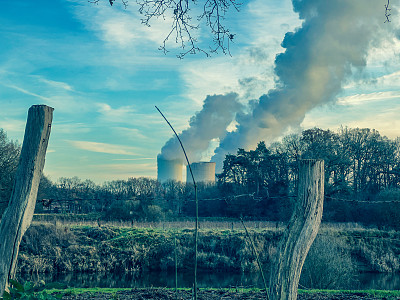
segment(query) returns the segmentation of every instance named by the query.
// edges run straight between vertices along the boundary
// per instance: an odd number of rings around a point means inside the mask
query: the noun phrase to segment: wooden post
[[[15,177],[14,186],[8,207],[2,217],[0,225],[0,296],[2,296],[4,290],[8,285],[8,281],[14,277],[18,253],[20,243],[25,232],[31,223],[35,207],[38,188],[45,161],[45,156],[51,128],[53,108],[43,105],[35,105],[29,108],[24,138],[18,168]]]
[[[324,162],[321,160],[301,160],[299,167],[298,197],[293,214],[286,229],[283,234],[280,242],[275,260],[271,268],[269,291],[269,300],[293,300],[297,299],[298,284],[305,259],[312,244],[318,232],[322,216],[323,209],[324,189]]]

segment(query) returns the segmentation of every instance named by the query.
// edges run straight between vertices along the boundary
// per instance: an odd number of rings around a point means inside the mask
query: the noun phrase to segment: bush
[[[356,267],[352,260],[350,250],[343,239],[331,236],[318,236],[311,247],[303,267],[303,270],[301,274],[300,284],[308,288],[327,289],[335,288],[336,289],[344,288],[353,282],[356,271]]]
[[[148,205],[144,210],[145,216],[144,216],[147,221],[155,221],[162,220],[164,217],[165,216],[163,212],[161,207],[156,205]]]

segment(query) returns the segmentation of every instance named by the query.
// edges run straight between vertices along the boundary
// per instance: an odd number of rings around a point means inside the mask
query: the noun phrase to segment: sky
[[[61,177],[77,177],[98,183],[132,177],[156,177],[156,157],[174,134],[154,107],[161,109],[178,133],[203,141],[195,145],[201,150],[189,154],[196,160],[222,159],[225,154],[234,152],[239,146],[251,150],[260,139],[270,143],[288,133],[314,127],[336,130],[341,126],[377,129],[382,135],[392,138],[400,137],[400,24],[395,3],[391,4],[391,22],[385,22],[385,0],[335,0],[321,6],[324,1],[252,0],[244,1],[239,11],[231,10],[226,17],[226,23],[235,36],[230,46],[230,56],[219,53],[207,58],[204,54],[186,55],[183,60],[176,57],[182,50],[170,39],[167,45],[168,53],[158,50],[170,28],[170,18],[154,20],[149,27],[142,25],[136,1],[130,0],[127,9],[117,0],[112,7],[104,0],[96,4],[83,0],[19,0],[2,2],[0,13],[0,126],[11,139],[22,143],[28,108],[32,105],[47,104],[55,109],[44,174],[54,181]],[[194,34],[204,49],[213,44],[208,29],[202,26]],[[208,118],[213,113],[218,117]]]

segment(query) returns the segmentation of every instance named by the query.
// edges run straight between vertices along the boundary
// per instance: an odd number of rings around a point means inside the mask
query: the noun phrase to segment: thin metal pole
[[[195,193],[196,211],[195,230],[195,252],[194,273],[194,299],[197,300],[197,270],[198,248],[198,202],[197,191],[197,187],[196,183],[189,160],[183,145],[178,135],[171,124],[170,123],[166,118],[164,115],[156,105],[155,107],[170,127],[174,133],[178,140],[180,144],[187,162],[192,179],[194,187]]]

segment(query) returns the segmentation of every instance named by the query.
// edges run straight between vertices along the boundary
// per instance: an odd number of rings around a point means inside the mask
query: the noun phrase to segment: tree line
[[[372,129],[346,128],[341,127],[337,132],[316,128],[305,130],[300,134],[292,134],[284,137],[281,142],[274,143],[267,148],[264,142],[260,142],[255,150],[246,151],[242,149],[238,150],[236,155],[226,155],[223,171],[219,176],[221,184],[228,186],[230,190],[237,189],[267,196],[271,194],[292,194],[295,188],[298,162],[301,159],[323,159],[325,163],[325,192],[327,196],[337,196],[357,200],[374,200],[382,191],[399,188],[400,172],[400,139],[391,140]]]
[[[260,142],[254,150],[246,151],[240,148],[235,155],[227,155],[224,161],[223,171],[219,176],[219,187],[223,189],[225,194],[234,193],[252,193],[259,196],[265,203],[263,209],[273,208],[273,214],[282,218],[287,218],[290,214],[293,198],[296,194],[296,188],[298,169],[298,163],[300,159],[323,159],[325,163],[325,204],[323,220],[327,221],[340,222],[359,222],[381,226],[397,227],[400,220],[400,138],[390,139],[379,134],[377,130],[365,128],[353,128],[341,127],[337,132],[316,128],[305,130],[301,133],[287,135],[279,142],[274,143],[267,147],[264,142]],[[273,217],[267,212],[268,218]],[[262,213],[262,209],[257,212]]]
[[[199,184],[198,191],[200,217],[239,217],[260,218],[275,221],[285,221],[290,217],[296,193],[298,163],[300,159],[323,159],[325,163],[325,206],[323,220],[334,222],[358,222],[380,226],[397,227],[400,222],[400,139],[390,139],[381,135],[375,129],[342,127],[335,132],[318,128],[309,129],[299,133],[287,135],[280,141],[267,146],[265,142],[259,142],[255,150],[238,149],[236,154],[225,155],[222,173],[217,175],[217,182],[213,184]],[[151,178],[131,178],[106,182],[100,185],[90,180],[82,180],[77,177],[67,178],[63,177],[54,182],[43,176],[40,184],[36,211],[84,214],[95,212],[105,219],[154,220],[182,217],[192,217],[194,213],[194,192],[191,184],[171,181],[162,184]],[[8,140],[4,130],[0,130],[0,207],[4,209],[10,196],[13,178],[16,169],[20,148],[17,142]]]

